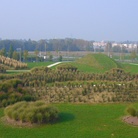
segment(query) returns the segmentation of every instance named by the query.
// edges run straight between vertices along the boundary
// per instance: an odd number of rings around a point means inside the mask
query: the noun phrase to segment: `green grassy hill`
[[[71,63],[72,64],[76,66],[81,71],[88,72],[99,73],[103,73],[113,68],[121,68],[121,64],[118,63],[114,60],[103,54],[87,54],[89,55],[82,57],[84,58],[81,58],[76,61]]]

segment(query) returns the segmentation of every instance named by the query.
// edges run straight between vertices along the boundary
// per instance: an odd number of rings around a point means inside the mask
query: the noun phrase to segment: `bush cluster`
[[[77,71],[77,67],[74,66],[70,64],[62,64],[57,66],[57,70],[61,70],[70,71]]]
[[[13,104],[19,101],[34,101],[35,99],[36,98],[32,95],[31,94],[28,90],[29,89],[24,88],[21,80],[17,79],[11,79],[9,80],[3,81],[3,83],[0,83],[0,107],[7,106],[11,104]]]
[[[15,67],[13,68],[18,69],[27,68],[27,64],[25,63],[20,62],[14,59],[3,56],[0,55],[0,63],[7,65],[11,67]]]
[[[57,108],[54,107],[49,105],[46,105],[45,102],[41,101],[37,101],[35,102],[19,102],[13,105],[6,107],[4,111],[6,116],[7,117],[16,121],[22,121],[22,123],[27,122],[32,123],[30,124],[35,123],[46,123],[56,121],[58,118],[58,113],[59,113]]]
[[[44,86],[39,87],[35,86],[36,87],[32,87],[33,92],[37,98],[44,99],[48,102],[53,103],[63,103],[67,102],[76,103],[97,103],[101,102],[105,103],[106,102],[110,103],[115,102],[133,102],[138,100],[138,82],[133,83],[131,82],[122,83],[105,81],[104,82],[96,81],[88,81],[82,82],[74,81],[68,82],[56,82],[52,84],[47,84],[47,86],[43,87]]]
[[[0,73],[5,73],[6,71],[6,70],[3,65],[0,65]]]
[[[133,75],[129,73],[124,72],[124,70],[118,69],[114,69],[103,74],[95,74],[85,73],[70,69],[65,70],[63,69],[55,70],[44,68],[34,68],[31,72],[27,73],[29,72],[19,75],[18,74],[19,79],[22,79],[25,86],[45,86],[47,82],[48,83],[60,82],[71,81],[108,81],[121,82],[132,81],[136,81],[138,80],[138,76],[137,74]]]
[[[127,110],[126,110],[129,115],[133,116],[137,116],[138,118],[138,111],[133,107],[128,107]]]

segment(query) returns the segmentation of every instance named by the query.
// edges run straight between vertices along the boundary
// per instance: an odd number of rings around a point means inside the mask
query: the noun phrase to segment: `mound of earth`
[[[123,121],[129,124],[136,126],[138,126],[138,117],[134,116],[136,117],[132,116],[125,116],[123,119]]]

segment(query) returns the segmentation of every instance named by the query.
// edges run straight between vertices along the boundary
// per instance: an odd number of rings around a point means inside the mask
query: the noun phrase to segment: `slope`
[[[113,68],[121,68],[121,64],[118,63],[114,60],[103,54],[89,54],[85,56],[84,57],[77,60],[77,61],[70,63],[76,66],[81,71],[87,72],[98,73],[103,73]]]

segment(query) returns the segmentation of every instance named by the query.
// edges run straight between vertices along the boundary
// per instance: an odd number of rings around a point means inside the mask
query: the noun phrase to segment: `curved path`
[[[57,62],[53,64],[46,66],[49,68],[59,64],[63,62]]]

